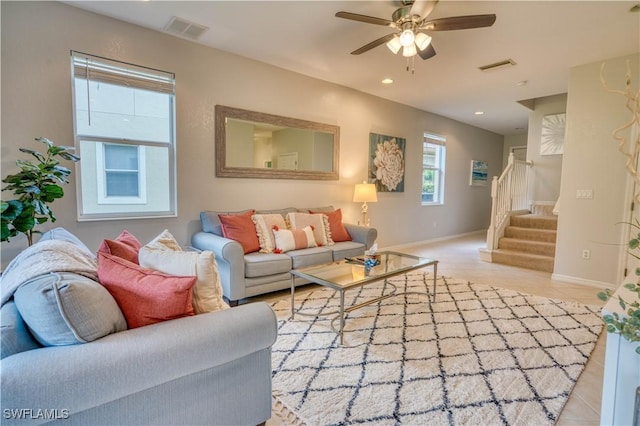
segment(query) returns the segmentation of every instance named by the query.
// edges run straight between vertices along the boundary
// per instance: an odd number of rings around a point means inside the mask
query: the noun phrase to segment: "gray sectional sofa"
[[[192,236],[192,247],[201,250],[210,250],[215,254],[225,299],[233,306],[241,299],[288,288],[291,284],[291,269],[337,261],[346,257],[360,256],[373,245],[377,237],[377,229],[345,223],[343,224],[353,240],[338,242],[332,245],[295,250],[284,253],[268,253],[254,252],[245,254],[241,245],[236,241],[224,237],[218,214],[233,214],[242,212],[223,212],[205,211],[200,214],[202,230]],[[256,214],[271,214],[278,213],[284,216],[289,212],[334,211],[332,206],[311,209],[290,207],[276,210],[256,210]],[[309,283],[297,278],[296,285],[301,285]]]
[[[2,388],[0,395],[1,425],[36,425],[41,424],[84,425],[254,425],[266,422],[271,416],[271,348],[277,337],[277,321],[271,306],[262,302],[175,319],[127,330],[116,302],[99,283],[91,284],[91,278],[80,273],[92,275],[96,266],[94,255],[65,237],[59,240],[57,235],[70,235],[58,229],[49,232],[39,242],[24,251],[25,256],[11,263],[0,277],[2,304],[0,311],[0,381]],[[42,265],[54,250],[79,265],[81,258],[88,267],[84,271],[74,265],[75,273],[63,272],[62,262],[52,262],[53,268],[59,268],[28,279],[25,272]],[[38,246],[52,249],[40,255]],[[118,311],[107,320],[105,312],[112,313]],[[30,296],[21,299],[23,291]],[[64,343],[68,338],[76,343]],[[46,280],[47,286],[38,285]]]

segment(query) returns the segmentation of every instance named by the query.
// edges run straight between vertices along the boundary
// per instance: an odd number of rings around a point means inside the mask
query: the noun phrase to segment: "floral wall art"
[[[406,139],[397,137],[383,135],[374,133],[370,133],[369,156],[369,181],[375,183],[377,192],[404,192],[404,178],[405,162],[404,158],[405,154]]]

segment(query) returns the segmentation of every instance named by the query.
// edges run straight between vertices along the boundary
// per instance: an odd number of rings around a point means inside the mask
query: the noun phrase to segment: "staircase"
[[[521,214],[510,216],[509,224],[505,229],[503,237],[499,238],[497,249],[492,251],[492,262],[549,272],[553,272],[554,267],[555,247],[557,224],[557,216],[541,214]]]

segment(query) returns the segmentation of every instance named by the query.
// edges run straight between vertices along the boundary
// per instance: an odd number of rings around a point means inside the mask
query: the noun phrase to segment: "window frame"
[[[446,171],[445,173],[446,159],[446,137],[429,132],[424,132],[422,148],[421,188],[420,198],[422,206],[436,206],[445,204],[444,195]],[[434,194],[437,194],[436,201],[424,201],[423,197],[425,193],[421,190],[424,183],[424,176],[426,171],[434,171],[437,177],[433,180],[437,182],[434,190]],[[424,160],[425,154],[425,149],[428,147],[432,147],[436,148],[436,164],[433,166],[426,165]]]
[[[145,146],[134,144],[127,144],[109,141],[105,141],[102,137],[100,142],[96,142],[96,160],[98,192],[98,204],[147,204],[147,193],[146,188],[147,184],[146,171],[146,151]],[[106,145],[120,145],[133,146],[137,148],[137,168],[135,171],[137,174],[138,196],[113,196],[108,194],[107,181],[107,173],[111,172],[126,171],[123,169],[118,169],[108,170],[106,166]]]
[[[142,211],[132,210],[128,211],[91,213],[84,212],[82,160],[76,163],[77,221],[92,221],[170,217],[177,217],[177,202],[176,141],[175,74],[168,72],[71,50],[70,53],[71,67],[72,108],[75,146],[82,159],[81,143],[89,143],[96,144],[96,163],[98,163],[98,157],[102,156],[102,165],[96,164],[97,205],[139,205],[148,203],[147,185],[141,183],[149,184],[146,171],[146,147],[156,147],[166,149],[168,197],[168,209],[157,211]],[[82,134],[78,132],[76,82],[78,78],[118,85],[138,89],[167,94],[169,104],[168,141],[154,141]],[[107,197],[104,164],[104,144],[132,145],[138,147],[139,180],[139,197]]]

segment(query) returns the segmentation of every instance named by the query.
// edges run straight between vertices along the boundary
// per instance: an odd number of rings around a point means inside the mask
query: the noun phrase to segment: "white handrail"
[[[497,248],[499,238],[504,235],[504,230],[508,224],[511,212],[517,210],[523,210],[528,208],[527,189],[528,166],[530,166],[534,163],[520,160],[515,160],[513,153],[510,153],[507,166],[499,178],[495,176],[492,181],[491,195],[492,199],[491,222],[487,235],[487,249],[491,251]]]

